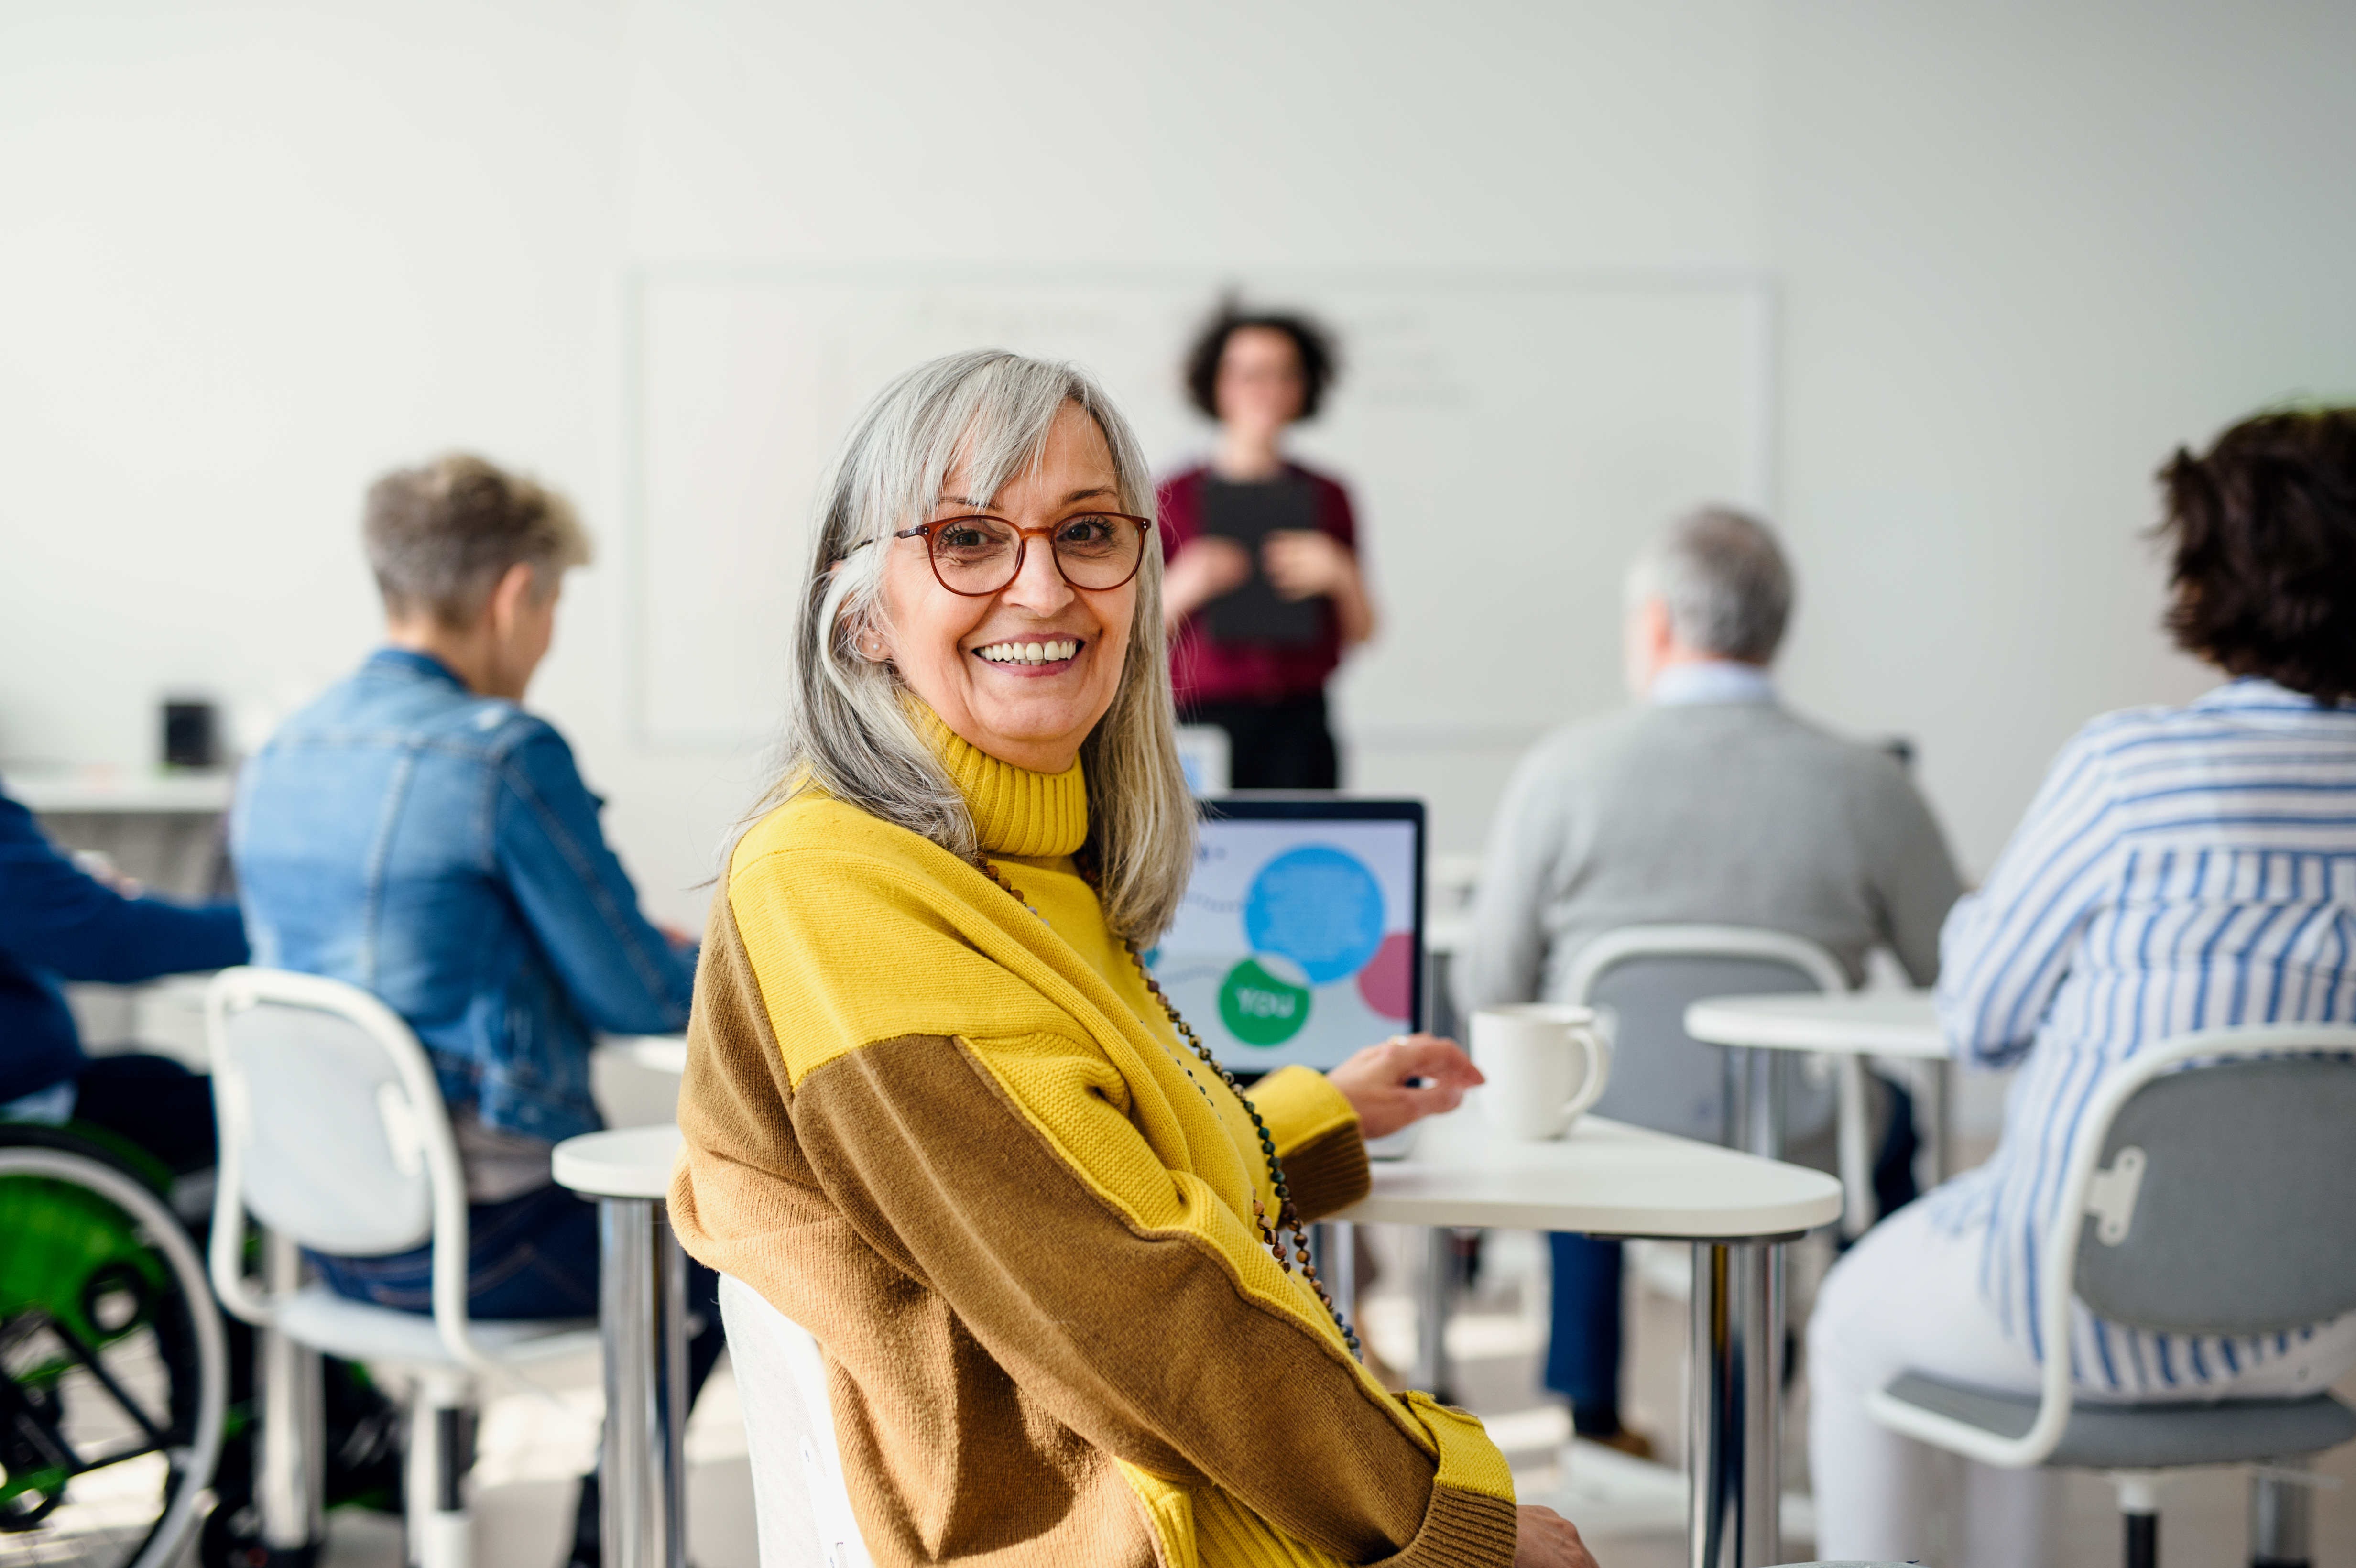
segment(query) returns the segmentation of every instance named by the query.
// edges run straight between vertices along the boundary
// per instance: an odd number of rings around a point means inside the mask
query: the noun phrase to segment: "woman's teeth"
[[[1039,664],[1075,658],[1080,645],[1076,640],[1058,640],[1047,642],[1009,642],[991,645],[975,650],[979,656],[990,662],[1004,664]]]

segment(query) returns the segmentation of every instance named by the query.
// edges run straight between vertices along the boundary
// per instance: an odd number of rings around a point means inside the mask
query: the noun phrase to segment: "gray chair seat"
[[[2074,1404],[2060,1441],[2044,1463],[2071,1467],[2134,1470],[2235,1464],[2320,1452],[2356,1439],[2356,1412],[2326,1392],[2302,1399],[2121,1405]],[[2040,1409],[2040,1395],[1997,1393],[1908,1372],[1887,1391],[1896,1400],[1968,1424],[2000,1437],[2018,1438],[2029,1434]]]
[[[465,1365],[450,1350],[432,1316],[402,1311],[341,1296],[321,1285],[308,1285],[276,1307],[276,1325],[299,1342],[346,1360],[395,1363],[408,1369],[465,1370]],[[596,1349],[598,1326],[594,1317],[541,1320],[469,1320],[472,1337],[482,1349],[505,1362]]]

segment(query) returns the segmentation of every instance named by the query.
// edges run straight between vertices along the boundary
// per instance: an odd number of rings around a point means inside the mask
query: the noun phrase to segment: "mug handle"
[[[1574,1027],[1570,1032],[1583,1052],[1585,1072],[1580,1090],[1560,1112],[1560,1130],[1566,1130],[1601,1098],[1608,1086],[1610,1061],[1610,1048],[1600,1024],[1591,1023]]]

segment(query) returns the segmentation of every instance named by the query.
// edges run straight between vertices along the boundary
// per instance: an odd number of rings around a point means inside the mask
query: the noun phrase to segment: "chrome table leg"
[[[1688,1558],[1691,1568],[1757,1568],[1783,1561],[1780,1548],[1782,1361],[1784,1268],[1782,1242],[1696,1243],[1687,1440],[1689,1485]]]
[[[686,1263],[659,1200],[606,1197],[599,1200],[601,1259],[600,1304],[606,1401],[604,1433],[601,1526],[605,1561],[616,1568],[685,1568],[684,1442],[686,1376]]]

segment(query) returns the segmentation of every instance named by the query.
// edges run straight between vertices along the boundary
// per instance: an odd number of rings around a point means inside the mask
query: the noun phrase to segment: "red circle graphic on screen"
[[[1384,1018],[1405,1021],[1409,1018],[1412,990],[1411,956],[1412,942],[1410,933],[1402,932],[1387,934],[1374,955],[1356,975],[1355,983],[1363,999],[1371,1010]]]

